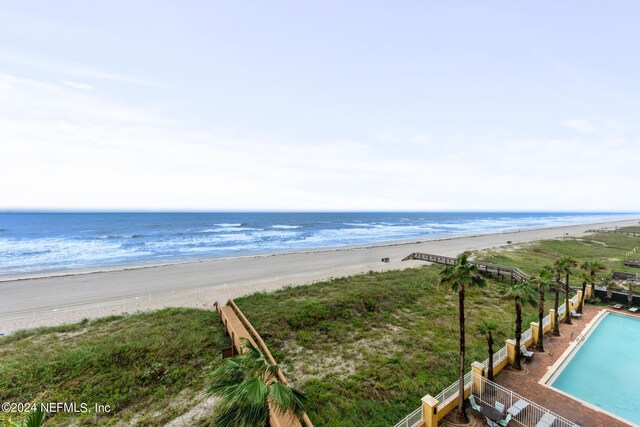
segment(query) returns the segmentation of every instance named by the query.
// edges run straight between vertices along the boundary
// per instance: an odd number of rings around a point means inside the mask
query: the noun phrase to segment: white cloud
[[[93,90],[93,88],[91,85],[84,83],[69,81],[64,81],[63,83],[68,86],[76,89],[83,90]]]
[[[71,63],[60,59],[31,54],[23,53],[18,54],[6,51],[0,51],[0,61],[13,64],[25,66],[81,79],[94,80],[105,80],[138,85],[150,86],[157,85],[154,82],[147,80],[124,75],[110,72],[94,68]]]
[[[580,139],[516,139],[445,146],[437,136],[410,144],[370,145],[361,141],[341,140],[318,143],[282,141],[276,137],[251,138],[217,133],[208,129],[194,129],[146,109],[132,107],[120,101],[102,97],[94,91],[80,91],[63,84],[55,84],[0,74],[0,209],[17,208],[220,210],[496,210],[640,210],[639,202],[630,198],[621,182],[628,182],[627,170],[636,170],[640,151],[638,140],[619,137],[604,139],[600,143],[586,144]]]
[[[562,122],[563,125],[568,128],[576,131],[582,133],[593,133],[595,130],[591,123],[585,119],[573,119],[567,120]]]

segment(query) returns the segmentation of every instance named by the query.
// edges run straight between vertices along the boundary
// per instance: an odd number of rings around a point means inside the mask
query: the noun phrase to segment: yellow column
[[[555,313],[554,309],[551,309],[549,310],[550,316],[549,330],[552,330],[555,323]],[[545,333],[549,331],[544,331]]]
[[[422,398],[422,402],[423,418],[424,427],[437,427],[438,423],[437,410],[438,402],[435,398],[430,395],[427,395]]]
[[[515,361],[515,340],[511,339],[507,339],[506,342],[508,363],[513,365]]]
[[[577,301],[578,301],[575,307],[577,309],[578,305],[579,307],[580,302],[582,299],[582,290],[578,290],[577,293],[578,298]]]
[[[587,286],[586,289],[586,299],[590,299],[592,298],[591,291],[591,286]]]
[[[485,364],[475,361],[471,365],[472,371],[474,375],[472,382],[472,389],[470,390],[470,394],[473,394],[474,390],[478,394],[482,394],[484,390],[484,386],[485,382],[481,379],[485,376]]]
[[[537,322],[531,322],[530,325],[532,330],[532,334],[533,344],[537,344],[538,342],[538,337],[539,323]]]

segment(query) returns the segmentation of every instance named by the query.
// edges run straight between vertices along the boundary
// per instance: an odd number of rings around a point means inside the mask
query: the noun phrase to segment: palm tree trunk
[[[565,316],[564,323],[567,324],[572,324],[571,317],[570,307],[569,302],[569,274],[566,274],[565,281]]]
[[[489,330],[487,337],[488,348],[489,356],[488,377],[489,381],[493,381],[494,374],[493,367],[493,353],[494,355],[493,347],[493,343],[494,343],[491,330],[490,332]]]
[[[520,346],[522,330],[522,315],[521,310],[520,297],[515,297],[516,315],[516,320],[515,339],[516,343],[515,350],[515,358],[513,368],[519,370],[521,369],[521,365],[520,361],[521,357]]]
[[[585,301],[586,295],[586,284],[587,284],[586,280],[583,280],[582,287],[582,295],[580,301],[580,303],[577,310],[578,313],[582,313],[583,311],[583,306]]]
[[[536,349],[542,352],[544,351],[543,341],[544,337],[543,329],[544,307],[544,301],[545,301],[543,288],[539,287],[538,291],[539,293],[538,316],[538,335]]]
[[[460,349],[459,372],[459,395],[458,410],[460,418],[466,421],[467,417],[464,408],[464,379],[465,371],[464,373],[465,363],[465,328],[464,305],[464,301],[465,295],[464,290],[464,286],[461,285],[459,292],[459,316],[460,338]]]
[[[554,313],[555,313],[554,317],[553,334],[557,336],[561,335],[560,334],[559,327],[559,318],[558,314],[559,300],[559,278],[554,288],[555,295],[554,306]]]

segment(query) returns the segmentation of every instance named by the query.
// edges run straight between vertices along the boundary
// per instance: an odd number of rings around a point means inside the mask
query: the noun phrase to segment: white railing
[[[504,360],[507,356],[507,347],[505,346],[493,354],[493,364],[494,370],[498,365],[498,364]],[[486,368],[489,364],[489,360],[488,358],[483,361],[483,365],[484,364]]]
[[[413,412],[398,423],[393,427],[415,427],[420,426],[423,422],[423,414],[422,407],[419,407]]]
[[[458,380],[443,390],[442,392],[435,396],[435,398],[438,402],[438,409],[442,409],[440,408],[453,397],[457,395],[458,392],[459,380]],[[464,384],[466,388],[471,382],[471,376],[472,372],[470,371],[465,374],[464,379]]]
[[[558,309],[558,317],[562,317],[563,313],[564,315],[565,309],[565,304],[563,303]]]
[[[575,295],[571,298],[570,299],[574,305],[578,303],[579,302],[578,298],[578,294]]]
[[[548,425],[553,424],[554,427],[574,427],[576,424],[565,418],[502,386],[483,377],[472,373],[472,380],[471,392],[479,402],[491,407],[495,407],[496,401],[505,405],[507,412],[512,414],[511,423],[526,427],[535,427],[544,416],[548,421]]]
[[[521,339],[521,343],[524,343],[532,339],[532,335],[533,331],[532,328],[529,328],[522,334]]]

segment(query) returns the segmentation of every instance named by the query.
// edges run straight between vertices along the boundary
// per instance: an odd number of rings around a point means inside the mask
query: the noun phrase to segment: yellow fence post
[[[577,293],[577,303],[575,308],[577,308],[580,304],[581,299],[582,301],[582,290],[578,290]]]
[[[508,363],[512,365],[515,363],[515,340],[511,339],[508,339],[504,342],[506,342]]]
[[[586,289],[586,299],[591,299],[592,297],[591,291],[591,287],[589,286],[587,286]]]
[[[537,345],[538,341],[539,325],[539,323],[537,322],[531,322],[530,325],[532,330],[532,334],[533,344]]]
[[[430,395],[425,395],[422,399],[423,422],[424,427],[437,427],[438,423],[438,418],[437,414],[438,410],[438,402],[435,398]]]
[[[549,330],[552,330],[555,323],[556,322],[555,317],[555,313],[554,309],[550,309],[549,311],[550,315],[550,320],[551,320],[549,324]],[[542,331],[545,332],[547,331]]]
[[[483,392],[484,381],[482,381],[482,377],[485,377],[485,364],[475,361],[471,365],[473,374],[472,387],[469,394],[473,394],[474,389],[478,394]]]

